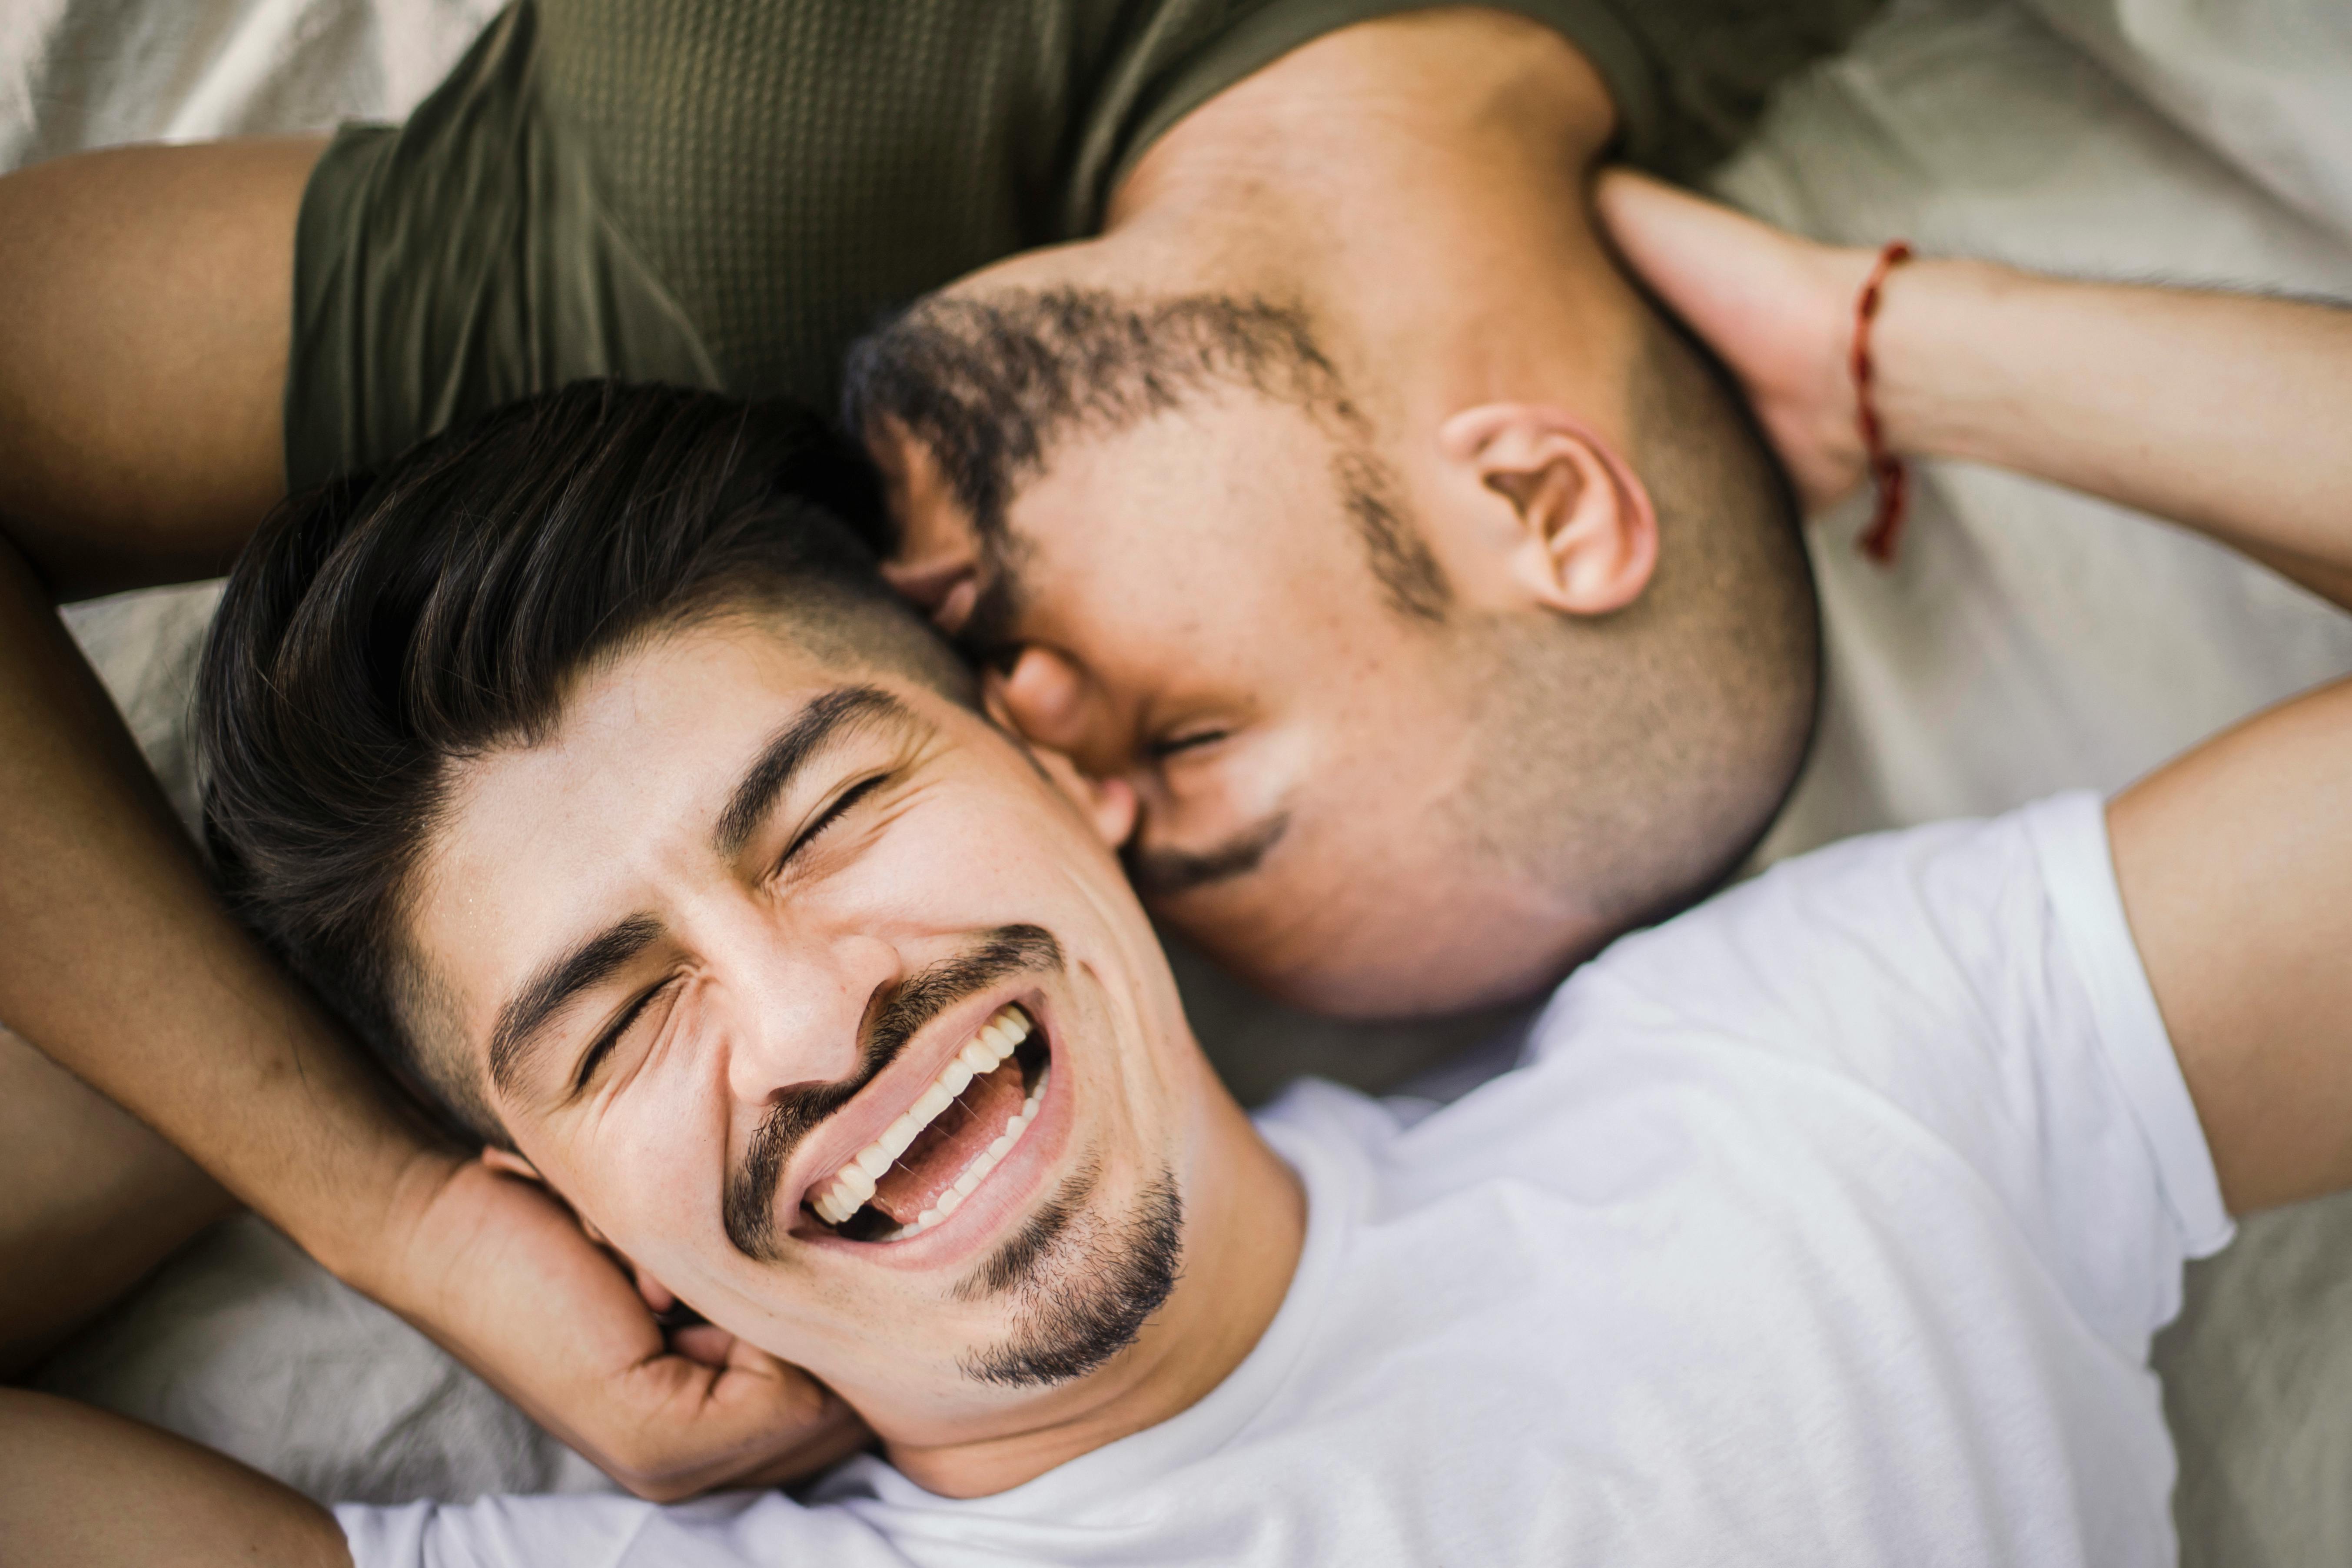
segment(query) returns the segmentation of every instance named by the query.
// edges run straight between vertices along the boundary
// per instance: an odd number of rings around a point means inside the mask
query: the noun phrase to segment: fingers
[[[702,1364],[718,1368],[725,1367],[737,1342],[736,1337],[727,1331],[708,1323],[699,1323],[671,1331],[670,1342],[677,1353]]]
[[[667,1502],[719,1488],[781,1485],[807,1478],[872,1440],[860,1420],[830,1391],[805,1373],[737,1339],[729,1345],[723,1365],[713,1367],[678,1354],[665,1354],[639,1366],[629,1380],[643,1418],[596,1462],[624,1486],[649,1500]]]
[[[835,1417],[814,1428],[794,1450],[761,1468],[748,1472],[730,1484],[744,1488],[772,1488],[794,1485],[876,1444],[875,1436],[855,1414],[836,1402]]]
[[[856,1423],[835,1397],[807,1375],[716,1329],[684,1331],[690,1337],[675,1348],[667,1342],[637,1279],[588,1239],[567,1208],[538,1184],[508,1178],[479,1161],[456,1163],[430,1202],[403,1224],[402,1275],[385,1299],[553,1433],[640,1497],[668,1501],[721,1486],[763,1484],[771,1476],[798,1479],[858,1446]]]
[[[1629,264],[1664,301],[1709,341],[1735,337],[1758,311],[1787,308],[1791,292],[1804,290],[1799,250],[1806,244],[1728,207],[1639,174],[1613,169],[1605,174],[1596,190],[1596,204],[1610,235]]]
[[[675,1294],[643,1268],[631,1265],[638,1291],[650,1310],[658,1318],[676,1310],[679,1303]]]
[[[872,1432],[849,1406],[817,1381],[739,1340],[730,1353],[730,1364],[740,1370],[751,1371],[763,1365],[818,1400],[803,1426],[801,1437],[790,1450],[737,1478],[731,1484],[740,1486],[782,1487],[804,1479],[877,1442]]]
[[[1622,257],[1659,300],[1697,335],[1731,372],[1808,510],[1832,505],[1861,483],[1864,473],[1849,362],[1857,291],[1874,259],[1874,252],[1827,246],[1785,232],[1718,203],[1627,171],[1610,170],[1595,184],[1595,206]]]
[[[1604,170],[1594,186],[1595,207],[1610,237],[1636,272],[1657,287],[1654,274],[1672,274],[1677,255],[1705,239],[1717,214],[1728,211],[1649,176],[1620,166]]]

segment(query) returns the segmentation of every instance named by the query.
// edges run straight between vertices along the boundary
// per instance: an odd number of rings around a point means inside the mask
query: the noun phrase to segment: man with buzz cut
[[[1129,805],[1125,861],[1157,912],[1269,988],[1336,1011],[1425,1012],[1535,992],[1619,929],[1685,902],[1736,864],[1790,787],[1815,710],[1813,601],[1784,484],[1733,395],[1612,260],[1582,193],[1604,155],[1689,173],[1727,149],[1775,79],[1850,33],[1870,1],[1536,0],[1434,8],[1385,0],[517,0],[406,122],[307,140],[115,150],[0,178],[0,1018],[74,1074],[41,1081],[88,1117],[90,1085],[160,1132],[61,1201],[113,1242],[75,1281],[0,1322],[0,1362],[105,1298],[228,1203],[164,1146],[174,1142],[333,1269],[418,1322],[571,1444],[650,1496],[793,1474],[862,1439],[836,1400],[750,1350],[718,1369],[684,1359],[566,1214],[389,1115],[327,1018],[229,922],[49,613],[53,601],[218,571],[285,491],[388,460],[438,428],[589,374],[847,405],[893,501],[871,520],[894,584],[986,661],[1003,712]]]
[[[2227,1242],[2232,1214],[2352,1184],[2347,1142],[2352,682],[2324,687],[2217,738],[2108,803],[2078,792],[1997,818],[1865,837],[1797,859],[1601,954],[1558,990],[1513,1069],[1444,1108],[1306,1083],[1253,1119],[1234,1104],[1194,1044],[1152,929],[1116,860],[1135,802],[983,716],[964,668],[881,584],[857,537],[871,479],[803,414],[689,391],[587,384],[522,404],[285,509],[237,567],[207,650],[201,699],[209,829],[228,887],[257,932],[499,1168],[556,1191],[667,1295],[824,1381],[880,1439],[799,1495],[753,1491],[683,1507],[578,1495],[323,1510],[199,1449],[37,1394],[0,1396],[0,1504],[28,1558],[149,1562],[167,1531],[175,1560],[439,1564],[1592,1563],[2166,1563],[2173,1457],[2147,1353],[2179,1302],[2182,1264]],[[2352,315],[2315,305],[2054,282],[1964,263],[1923,263],[1888,338],[1887,391],[1906,443],[1964,426],[1993,453],[2036,451],[2056,427],[2081,466],[2211,421],[2206,384],[2252,388],[2226,429],[2263,460],[2136,468],[2126,480],[2352,602],[2352,538],[2333,501]],[[1638,182],[1613,194],[1696,242],[1691,299],[1731,279],[1777,305],[1763,338],[1846,294],[1860,255],[1811,248]],[[1773,371],[1745,313],[1723,339],[1814,474],[1837,468],[1835,378]],[[2111,384],[2163,364],[2182,377],[2119,420]]]

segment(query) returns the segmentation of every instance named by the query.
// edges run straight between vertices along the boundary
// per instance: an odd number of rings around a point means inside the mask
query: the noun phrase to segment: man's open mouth
[[[830,1175],[810,1186],[803,1205],[820,1222],[848,1239],[881,1242],[911,1238],[950,1216],[1016,1144],[1034,1121],[1050,1077],[1050,1061],[1042,1035],[1022,1007],[1009,1004],[993,1014],[919,1097],[871,1143]]]

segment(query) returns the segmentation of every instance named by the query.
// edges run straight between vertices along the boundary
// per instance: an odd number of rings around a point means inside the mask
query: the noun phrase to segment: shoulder
[[[2065,795],[1993,819],[1950,822],[1853,838],[1786,861],[1658,927],[1622,938],[1564,984],[1537,1026],[1531,1055],[1542,1055],[1601,1016],[1710,1026],[1738,1037],[1873,1024],[1904,1033],[1911,1023],[1946,1026],[1966,1020],[1983,1022],[2003,990],[2032,989],[2053,948],[2053,887],[2073,888],[2106,867],[2104,816],[2095,795]]]

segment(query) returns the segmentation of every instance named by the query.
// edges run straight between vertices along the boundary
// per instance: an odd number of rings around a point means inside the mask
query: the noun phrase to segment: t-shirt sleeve
[[[284,407],[287,480],[295,489],[386,460],[418,440],[514,399],[593,375],[717,388],[720,379],[691,323],[606,211],[584,142],[538,92],[538,18],[530,0],[520,0],[499,17],[404,125],[346,125],[310,175],[297,222],[290,351]]]
[[[1605,1010],[1622,1019],[1649,1013],[1771,1054],[1798,1073],[1824,1070],[1858,1084],[1952,1154],[1990,1190],[2089,1324],[2135,1355],[2179,1307],[2182,1263],[2220,1249],[2233,1234],[2206,1141],[2125,917],[2111,862],[2102,802],[2088,793],[2060,796],[2000,818],[1872,836],[1791,860],[1674,922],[1620,944],[1594,963],[1590,985],[1570,984],[1556,1007]]]
[[[492,1497],[464,1504],[419,1502],[392,1508],[344,1503],[334,1508],[357,1568],[903,1568],[907,1559],[851,1508],[803,1505],[779,1492],[727,1494],[680,1505],[658,1506],[630,1497],[604,1494]]]
[[[1604,80],[1618,116],[1615,156],[1680,180],[1694,181],[1729,154],[1753,129],[1773,89],[1808,65],[1843,47],[1884,3],[1879,0],[1493,0],[1493,6],[1550,26],[1579,50]],[[1076,161],[1066,232],[1087,233],[1098,223],[1118,184],[1160,136],[1215,95],[1295,48],[1350,25],[1424,8],[1429,0],[1263,0],[1240,6],[1178,68],[1151,82],[1128,111],[1097,118]]]

